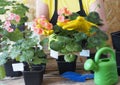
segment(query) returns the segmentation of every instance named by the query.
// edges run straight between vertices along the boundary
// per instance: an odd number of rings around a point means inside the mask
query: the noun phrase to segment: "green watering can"
[[[115,85],[118,81],[118,77],[117,70],[116,61],[114,49],[113,51],[112,49],[108,47],[104,47],[100,49],[99,49],[95,55],[94,61],[91,59],[86,60],[85,64],[84,65],[84,69],[87,70],[93,70],[94,72],[94,81],[96,85]],[[104,53],[109,53],[110,55],[110,57],[100,59],[101,55],[102,54]]]

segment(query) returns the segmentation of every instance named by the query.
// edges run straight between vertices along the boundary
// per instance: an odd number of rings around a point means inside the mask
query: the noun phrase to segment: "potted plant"
[[[0,59],[1,57],[0,65],[1,65],[5,63],[10,59],[18,61],[24,63],[24,69],[23,74],[25,82],[25,85],[41,85],[43,78],[43,73],[45,72],[46,60],[47,55],[46,57],[46,55],[42,49],[42,48],[40,44],[39,36],[34,36],[31,30],[27,29],[23,30],[25,31],[19,32],[25,35],[20,39],[19,39],[11,44],[7,46],[7,50],[2,51],[1,55]]]
[[[6,0],[2,0],[0,5],[0,17],[1,15],[0,20],[0,37],[1,35],[0,40],[1,42],[0,43],[1,49],[0,47],[0,52],[2,53],[1,57],[3,57],[0,63],[1,63],[0,65],[3,66],[1,65],[5,65],[5,67],[6,75],[9,76],[13,77],[14,76],[22,75],[21,71],[20,74],[17,72],[13,72],[12,65],[13,62],[17,62],[16,61],[11,59],[7,54],[5,56],[4,54],[9,50],[8,47],[9,47],[16,41],[22,38],[23,38],[23,34],[20,32],[24,30],[22,29],[25,29],[24,23],[28,20],[28,16],[27,18],[26,13],[27,13],[29,8],[22,3],[16,2],[18,1],[10,0],[12,1]],[[6,67],[10,69],[8,71],[6,68]],[[8,61],[9,63],[7,66]]]
[[[0,62],[0,66],[4,66],[6,74],[6,76],[13,77],[17,77],[22,75],[22,71],[21,73],[20,71],[14,72],[12,67],[12,63],[17,63],[17,61],[11,59],[8,53],[9,51],[9,47],[16,41],[13,41],[9,40],[9,38],[5,36],[2,35],[2,37],[0,39],[1,40],[0,45],[1,46],[0,51],[1,55],[0,56],[1,61]],[[15,30],[12,35],[16,34],[15,38],[13,39],[15,40],[19,39],[21,36],[22,38],[22,34],[21,34],[19,30]],[[7,33],[7,32],[5,29],[4,31]],[[20,33],[21,35],[19,35]],[[11,37],[10,35],[9,37]],[[17,37],[18,36],[18,39]]]
[[[8,55],[9,55],[11,59],[15,59],[16,61],[23,62],[24,64],[24,69],[23,74],[25,82],[25,85],[41,85],[43,77],[43,74],[45,70],[46,61],[46,57],[47,57],[43,50],[42,49],[41,45],[40,44],[39,36],[34,36],[31,30],[27,29],[26,29],[22,32],[24,35],[24,37],[23,38],[18,40],[13,44],[12,45],[10,49],[9,50]]]
[[[12,63],[17,63],[17,61],[11,59],[8,53],[10,47],[13,43],[22,38],[23,38],[23,35],[20,30],[16,28],[16,29],[9,28],[9,26],[7,27],[6,25],[6,28],[2,28],[1,26],[0,30],[1,29],[0,31],[1,35],[0,42],[1,40],[0,44],[1,48],[0,49],[1,57],[0,55],[1,58],[0,65],[4,65],[5,70],[6,74],[6,76],[15,77],[23,75],[22,74],[22,72],[18,71],[19,72],[14,72],[12,67]],[[17,36],[14,36],[15,35]]]
[[[57,24],[54,26],[51,25],[43,16],[36,20],[35,19],[34,31],[38,33],[38,34],[49,35],[48,38],[49,42],[48,43],[49,48],[58,52],[63,55],[64,55],[64,58],[61,59],[63,59],[67,62],[74,62],[76,59],[76,53],[82,51],[82,49],[88,49],[95,48],[96,50],[102,47],[106,46],[106,41],[108,40],[108,36],[101,30],[100,30],[98,25],[102,25],[102,23],[98,13],[93,11],[88,14],[88,16],[84,17],[78,15],[80,14],[70,12],[67,8],[63,8],[58,11],[58,17]]]

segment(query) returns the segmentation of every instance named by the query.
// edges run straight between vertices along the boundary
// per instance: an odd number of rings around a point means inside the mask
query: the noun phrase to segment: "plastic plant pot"
[[[111,33],[112,42],[113,46],[113,48],[120,51],[120,31],[115,32]]]
[[[56,61],[57,61],[58,68],[59,72],[59,74],[61,74],[65,72],[70,71],[75,72],[76,70],[76,65],[77,55],[75,61],[71,62],[65,62],[64,57],[64,55],[60,55]]]

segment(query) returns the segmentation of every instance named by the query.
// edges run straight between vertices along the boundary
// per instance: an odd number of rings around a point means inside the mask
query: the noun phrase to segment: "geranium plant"
[[[25,25],[24,25],[28,18],[26,14],[28,12],[29,8],[22,3],[20,3],[14,0],[0,0],[0,17],[1,15],[0,20],[0,37],[1,35],[0,40],[1,41],[0,44],[1,47],[0,52],[1,52],[7,49],[8,47],[8,46],[12,44],[11,42],[14,42],[18,40],[23,38],[23,33],[20,31],[23,31],[25,29]]]
[[[27,11],[28,13],[29,8],[22,3],[17,2],[19,1],[13,0],[0,0],[1,4],[0,2],[0,16],[3,15],[2,18],[5,17],[3,16],[9,13],[14,13],[20,16],[21,19],[19,25],[22,25],[27,21],[28,17],[26,15]],[[1,18],[1,20],[2,20],[2,19]]]
[[[26,29],[24,32],[24,38],[17,41],[13,44],[11,50],[10,49],[9,55],[12,59],[16,59],[18,61],[23,62],[27,62],[28,65],[31,71],[32,68],[32,65],[45,64],[46,64],[46,56],[47,56],[43,50],[42,51],[42,46],[38,43],[40,43],[39,36],[35,36],[30,30]]]
[[[20,39],[19,39],[6,47],[3,48],[2,46],[2,49],[5,49],[1,51],[1,55],[0,60],[1,58],[0,65],[2,65],[8,61],[6,60],[13,59],[20,62],[26,62],[28,65],[31,71],[32,69],[32,65],[42,64],[46,64],[46,55],[44,51],[42,50],[42,46],[38,43],[40,43],[39,36],[35,36],[32,32],[31,30],[27,29],[25,29],[22,33],[25,35]]]
[[[35,64],[46,63],[46,56],[42,49],[38,46],[39,42],[39,39],[35,39],[38,37],[31,37],[32,35],[31,31],[27,29],[27,28],[24,24],[27,22],[28,18],[26,14],[28,12],[29,8],[22,3],[20,3],[14,0],[0,0],[0,48],[1,46],[0,51],[1,55],[0,56],[0,67],[9,60],[15,59],[16,60],[22,62],[27,62],[29,64],[29,67],[32,67],[30,66],[31,64]],[[28,54],[30,55],[27,55]]]
[[[0,0],[1,4],[0,2],[0,17],[1,15],[0,20],[0,35],[7,38],[12,39],[10,40],[15,41],[16,38],[16,36],[12,36],[15,35],[17,35],[18,32],[19,35],[18,30],[19,29],[21,31],[23,31],[25,27],[24,25],[26,21],[27,23],[28,18],[26,14],[28,12],[29,8],[22,3],[20,3],[14,0]],[[15,33],[16,31],[16,34],[13,34]],[[13,37],[14,37],[15,37],[14,39]],[[4,29],[6,30],[3,30]],[[14,30],[14,33],[13,32]]]
[[[51,29],[52,33],[50,33],[49,40],[49,45],[50,49],[57,51],[65,56],[64,59],[68,62],[72,62],[75,58],[75,53],[78,52],[82,51],[82,49],[89,49],[93,48],[98,49],[104,46],[106,46],[106,42],[108,39],[108,37],[106,33],[99,29],[99,25],[101,25],[103,24],[101,19],[100,18],[98,13],[94,11],[89,13],[86,17],[83,17],[76,13],[74,13],[70,12],[67,8],[63,8],[58,11],[58,18],[57,23],[54,27],[53,25],[53,29]],[[38,25],[37,23],[36,27]],[[39,29],[41,29],[40,27]]]

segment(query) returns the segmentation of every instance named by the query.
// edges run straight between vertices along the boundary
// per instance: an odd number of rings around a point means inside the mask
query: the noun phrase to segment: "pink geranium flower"
[[[4,22],[4,28],[6,29],[11,26],[10,20],[9,22],[8,20]]]
[[[11,24],[14,24],[12,25],[16,26],[20,20],[20,16],[16,14],[12,13],[10,13],[10,15],[9,13],[6,19],[6,20],[3,25],[4,29],[5,29],[9,32],[13,32],[14,30],[15,29],[11,28]]]
[[[59,15],[61,16],[58,16],[58,21],[63,22],[65,21],[65,17],[63,15]]]
[[[7,18],[7,20],[11,21],[14,20],[17,22],[21,21],[20,20],[20,16],[16,14],[12,13],[10,13]]]
[[[9,32],[13,32],[14,30],[12,28],[8,27],[7,30]]]
[[[65,22],[69,21],[69,19],[65,17],[71,15],[73,13],[71,12],[66,8],[65,7],[62,9],[58,10],[58,16],[59,14],[58,18],[58,22]]]
[[[17,15],[15,17],[16,22],[19,22],[20,21],[20,17],[21,16]]]
[[[66,8],[64,8],[64,14],[68,16],[72,14],[72,12],[71,12]]]
[[[67,16],[73,13],[71,12],[65,7],[62,9],[58,10],[58,15],[67,15]]]
[[[14,13],[10,13],[7,18],[7,20],[14,20],[15,16],[15,14]]]

